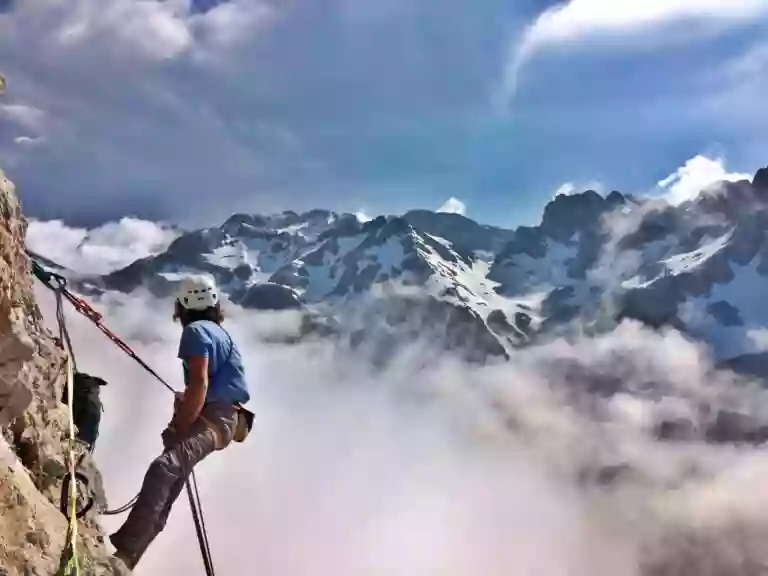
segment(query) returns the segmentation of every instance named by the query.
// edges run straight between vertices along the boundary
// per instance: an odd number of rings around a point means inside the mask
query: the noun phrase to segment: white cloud
[[[364,210],[359,210],[355,215],[360,223],[364,223],[368,222],[372,220],[372,217],[367,214]]]
[[[117,222],[110,222],[91,230],[69,227],[61,221],[42,221],[30,220],[27,233],[26,242],[29,249],[59,264],[76,272],[86,274],[102,274],[124,267],[137,260],[150,255],[162,252],[177,236],[177,232],[157,223],[126,217]]]
[[[43,137],[36,137],[22,136],[14,138],[14,141],[17,145],[25,147],[29,147],[34,146],[45,141]]]
[[[763,136],[768,128],[768,116],[764,112],[764,95],[768,88],[768,43],[763,38],[747,45],[735,55],[724,58],[720,63],[713,63],[707,70],[698,75],[702,82],[701,89],[692,97],[690,108],[701,118],[712,133],[722,133],[730,131],[738,135],[739,147],[747,151],[746,156],[752,164],[762,164],[765,160],[767,147]]]
[[[462,215],[466,215],[466,207],[465,203],[455,197],[451,197],[446,201],[443,204],[437,211],[443,213],[450,213]]]
[[[197,38],[205,42],[201,49],[206,51],[204,56],[215,57],[217,52],[236,47],[242,42],[249,39],[274,23],[279,13],[275,8],[267,3],[249,0],[231,0],[219,5],[203,15],[199,14],[194,16],[190,20],[191,29],[195,32]]]
[[[681,21],[693,19],[721,19],[748,20],[757,14],[768,12],[768,4],[763,0],[735,0],[731,2],[722,2],[718,0],[658,0],[636,1],[618,3],[601,0],[573,0],[547,10],[539,16],[527,32],[526,41],[530,50],[549,44],[558,44],[575,38],[605,31],[610,32],[620,32],[676,20]]]
[[[576,192],[576,185],[572,182],[566,182],[557,189],[555,193],[555,197],[559,195],[570,195]]]
[[[690,159],[680,168],[657,184],[658,191],[662,192],[666,200],[675,205],[695,198],[703,191],[713,184],[722,181],[728,181],[751,180],[752,175],[744,173],[729,172],[726,168],[725,158],[717,158],[713,159],[702,155],[698,155]]]
[[[42,131],[46,116],[45,112],[32,106],[21,104],[0,104],[0,116],[25,128],[35,131]]]
[[[302,140],[279,118],[263,114],[263,107],[249,105],[267,83],[254,80],[254,72],[275,66],[272,58],[265,68],[258,41],[265,26],[283,13],[283,6],[266,0],[233,0],[202,14],[190,14],[188,0],[72,0],[44,0],[18,3],[13,11],[0,17],[0,51],[8,87],[3,104],[22,104],[45,112],[45,146],[29,146],[30,141],[14,139],[42,135],[17,128],[17,122],[0,110],[0,144],[0,159],[25,191],[27,209],[45,218],[119,218],[122,214],[140,212],[144,218],[168,218],[206,226],[211,220],[228,218],[235,198],[241,211],[286,209],[286,187],[299,196],[303,191],[305,203],[317,193],[299,189],[292,179],[318,181],[318,167]],[[217,194],[197,194],[195,203],[186,202],[190,190],[216,190]],[[39,120],[27,110],[10,109],[14,117]]]
[[[605,186],[600,182],[592,180],[584,184],[572,182],[566,182],[559,187],[555,192],[553,198],[555,198],[559,195],[569,195],[578,194],[588,190],[592,190],[601,194],[604,192]]]
[[[765,399],[759,392],[735,387],[723,394],[724,382],[716,379],[702,350],[675,333],[652,332],[629,323],[607,337],[568,345],[560,342],[521,353],[513,363],[487,367],[467,366],[437,352],[410,362],[397,359],[381,372],[367,366],[361,354],[324,343],[291,346],[265,345],[251,330],[260,315],[229,307],[227,326],[243,351],[257,418],[249,440],[210,457],[196,468],[216,569],[231,576],[258,574],[266,576],[329,574],[340,576],[379,573],[396,575],[505,576],[510,574],[636,576],[641,556],[660,562],[659,573],[690,560],[690,541],[702,543],[696,552],[702,565],[721,565],[724,573],[739,574],[739,566],[765,564],[765,546],[740,546],[746,535],[761,541],[768,523],[768,495],[762,486],[767,461],[761,449],[655,442],[646,430],[656,415],[670,411],[695,418],[699,404],[714,405],[732,396],[755,408]],[[102,393],[105,407],[96,455],[112,507],[128,501],[140,487],[146,467],[160,449],[159,433],[170,419],[171,397],[82,317],[68,312],[80,368],[109,380]],[[179,327],[168,318],[171,302],[137,295],[112,295],[94,303],[107,322],[176,388],[181,388],[181,370],[175,364]],[[167,526],[151,546],[134,574],[179,576],[199,571],[200,555],[177,553],[196,544],[186,498],[176,502]],[[577,395],[579,384],[552,371],[554,359],[570,359],[609,375],[619,365],[622,383],[642,389],[654,381],[667,383],[663,397],[635,395],[566,406],[558,388]],[[629,468],[609,489],[591,480],[616,463]],[[54,309],[50,293],[37,287],[44,315],[50,324]],[[118,527],[125,516],[100,518],[108,532]]]
[[[110,22],[97,22],[106,31],[112,32],[118,30],[127,42],[141,50],[148,55],[160,58],[172,58],[181,54],[194,45],[193,37],[183,16],[173,14],[163,8],[169,4],[154,2],[126,2],[112,13]],[[100,5],[96,10],[96,14],[105,14]]]
[[[689,24],[693,20],[724,26],[750,22],[756,17],[768,14],[768,2],[764,0],[736,0],[725,2],[718,0],[632,0],[624,2],[614,2],[603,0],[571,0],[559,4],[543,12],[525,30],[521,38],[512,49],[505,74],[505,87],[508,97],[514,94],[520,70],[533,55],[549,46],[562,45],[594,35],[607,34],[625,37],[629,33],[658,31],[659,26],[671,23]],[[658,34],[652,39],[655,43],[679,40],[679,34]]]
[[[121,0],[74,0],[64,3],[53,0],[44,0],[33,3],[21,2],[6,19],[6,32],[18,34],[26,28],[35,28],[43,43],[66,52],[94,41],[103,42],[108,53],[114,55],[121,52],[126,56],[160,60],[178,56],[192,47],[194,42],[184,10],[179,10],[179,2],[164,2]],[[0,24],[0,32],[5,27]]]
[[[753,328],[746,331],[746,339],[750,346],[749,353],[760,353],[768,351],[768,328]]]
[[[725,75],[728,79],[737,81],[762,75],[768,70],[768,42],[764,42],[751,47],[745,52],[733,60],[725,69]]]
[[[232,0],[204,13],[191,14],[189,0],[74,0],[64,3],[54,0],[44,0],[36,3],[22,3],[11,13],[8,26],[33,27],[48,41],[52,40],[57,48],[65,50],[77,49],[95,42],[105,43],[109,55],[159,62],[198,52],[210,54],[221,48],[230,47],[240,40],[249,38],[266,24],[271,23],[278,12],[271,4],[257,0]]]

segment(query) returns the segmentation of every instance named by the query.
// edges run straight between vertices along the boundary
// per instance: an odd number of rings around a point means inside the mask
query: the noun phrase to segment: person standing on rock
[[[164,450],[150,465],[136,503],[125,522],[110,538],[116,549],[114,556],[132,571],[151,543],[164,528],[172,506],[180,494],[193,467],[209,455],[228,446],[233,441],[238,425],[238,405],[247,403],[250,397],[239,349],[229,335],[221,326],[223,318],[218,290],[214,282],[206,276],[193,276],[182,280],[175,304],[174,321],[179,320],[183,328],[178,353],[183,364],[185,391],[177,396],[172,420],[162,435]]]

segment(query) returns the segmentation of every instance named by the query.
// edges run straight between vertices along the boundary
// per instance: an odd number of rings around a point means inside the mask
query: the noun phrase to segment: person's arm
[[[205,332],[193,326],[189,326],[183,331],[179,348],[179,357],[186,362],[187,368],[186,389],[178,405],[173,424],[178,438],[187,438],[192,425],[200,415],[206,396],[208,385],[208,345],[210,341]]]
[[[186,438],[193,423],[197,420],[203,407],[208,387],[208,357],[194,356],[187,359],[188,367],[188,383],[174,420],[174,427],[179,438]]]

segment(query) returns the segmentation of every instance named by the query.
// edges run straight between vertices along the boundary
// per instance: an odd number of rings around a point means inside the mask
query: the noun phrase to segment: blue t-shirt
[[[179,345],[178,357],[183,361],[185,383],[188,383],[188,373],[187,362],[190,357],[208,357],[209,369],[209,384],[206,396],[206,402],[222,401],[233,403],[247,403],[250,398],[245,377],[244,368],[239,350],[235,343],[224,329],[214,322],[204,320],[191,323],[184,328]]]

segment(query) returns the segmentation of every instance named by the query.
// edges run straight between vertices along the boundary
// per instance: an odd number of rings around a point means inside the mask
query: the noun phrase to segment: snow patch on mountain
[[[746,266],[731,265],[734,276],[732,280],[726,284],[714,284],[708,296],[690,298],[686,303],[684,314],[689,329],[712,346],[715,356],[719,360],[730,358],[745,354],[759,353],[768,350],[767,343],[759,336],[768,326],[768,308],[765,304],[766,294],[766,279],[757,272],[757,257]]]
[[[699,268],[705,265],[712,258],[728,247],[734,231],[733,229],[716,238],[703,240],[700,246],[693,250],[684,252],[676,253],[675,248],[679,249],[679,244],[675,238],[653,241],[642,251],[642,264],[646,266],[656,263],[661,264],[662,271],[652,279],[645,279],[639,274],[626,281],[622,282],[622,286],[627,289],[648,287],[661,277],[670,276],[676,276],[693,273]]]
[[[693,251],[676,255],[662,261],[665,265],[667,271],[673,275],[677,275],[689,272],[693,269],[703,264],[717,253],[726,248],[733,234],[733,229],[727,233],[709,242],[704,243],[701,247]]]

